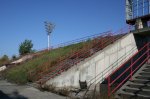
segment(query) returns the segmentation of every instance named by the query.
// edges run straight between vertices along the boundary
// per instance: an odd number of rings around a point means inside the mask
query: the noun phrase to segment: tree
[[[3,55],[3,56],[0,60],[2,61],[6,61],[4,62],[9,61],[9,59],[7,55]]]
[[[15,56],[14,54],[12,57],[12,60],[16,60],[17,58],[16,54]]]
[[[9,57],[7,55],[3,55],[0,59],[0,65],[3,65],[9,62]]]
[[[32,51],[32,49],[33,45],[31,40],[27,40],[27,39],[19,45],[19,51],[20,55],[24,55],[28,53],[31,53]]]

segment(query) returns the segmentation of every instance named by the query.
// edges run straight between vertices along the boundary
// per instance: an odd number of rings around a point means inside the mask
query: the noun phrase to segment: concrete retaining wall
[[[121,57],[127,53],[133,48],[135,48],[135,50],[127,57],[124,60],[126,59],[137,51],[137,49],[134,37],[132,33],[130,33],[123,37],[119,40],[108,46],[102,50],[98,52],[92,56],[81,62],[69,69],[68,71],[64,72],[60,75],[55,77],[56,78],[51,79],[45,83],[47,84],[45,85],[51,85],[51,84],[56,87],[60,88],[64,87],[73,88],[80,88],[79,81],[89,81],[93,78],[98,74],[105,70],[105,69]],[[117,63],[119,67],[120,64],[121,63]],[[112,71],[114,69],[116,69],[112,67]],[[111,70],[109,73],[112,72]],[[108,74],[104,75],[107,76],[107,75]]]

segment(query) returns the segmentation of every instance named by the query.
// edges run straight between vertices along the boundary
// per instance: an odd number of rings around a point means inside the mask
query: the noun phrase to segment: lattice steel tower
[[[147,27],[149,27],[150,25],[149,23],[150,19],[150,0],[126,0],[126,20],[127,24],[134,25],[135,25],[135,29],[141,29]]]

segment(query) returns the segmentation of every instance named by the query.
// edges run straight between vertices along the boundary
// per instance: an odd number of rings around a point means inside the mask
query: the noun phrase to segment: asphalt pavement
[[[67,98],[59,95],[56,95],[56,94],[45,91],[41,91],[33,87],[26,85],[18,85],[10,83],[4,80],[0,80],[0,99],[65,99]]]

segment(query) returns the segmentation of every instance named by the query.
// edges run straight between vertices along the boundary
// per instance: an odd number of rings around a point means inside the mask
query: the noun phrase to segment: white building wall
[[[129,52],[132,48],[136,48],[135,49],[128,57],[127,56],[124,60],[131,56],[137,51],[137,49],[134,37],[132,33],[128,34],[112,44],[111,44],[102,50],[98,52],[92,56],[83,61],[72,67],[67,71],[62,73],[61,75],[54,77],[56,78],[51,79],[45,83],[47,84],[45,85],[51,85],[51,84],[56,87],[60,88],[65,87],[74,88],[78,88],[80,87],[79,83],[79,79],[80,81],[84,81],[86,80],[87,82],[91,80],[93,78],[98,74],[105,70],[108,67],[122,56]],[[104,77],[108,75],[108,73],[112,72],[115,68],[116,67],[112,67],[111,71],[104,75]],[[121,63],[117,63],[118,65],[119,67]]]

